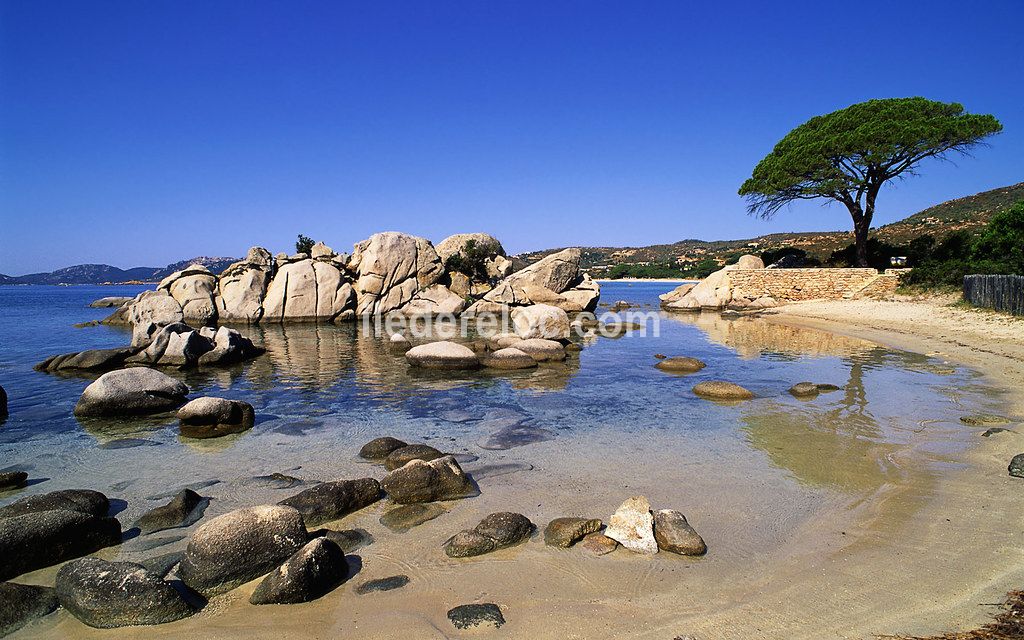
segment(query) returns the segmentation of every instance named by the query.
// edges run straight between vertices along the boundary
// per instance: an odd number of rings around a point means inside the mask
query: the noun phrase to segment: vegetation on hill
[[[842,203],[853,219],[856,265],[869,266],[868,241],[877,198],[882,186],[894,179],[913,174],[924,159],[967,152],[986,138],[1002,130],[1001,123],[991,115],[968,114],[959,103],[943,103],[915,97],[871,100],[811,119],[786,135],[754,169],[752,175],[738,190],[747,200],[749,213],[771,219],[785,206],[800,200],[826,199]]]

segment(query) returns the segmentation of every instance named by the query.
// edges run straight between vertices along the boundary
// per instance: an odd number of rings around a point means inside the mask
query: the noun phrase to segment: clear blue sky
[[[377,230],[401,230],[437,240],[457,231],[491,231],[513,252],[568,245],[642,245],[695,237],[707,239],[746,237],[775,231],[845,229],[851,224],[844,210],[804,203],[769,223],[748,217],[735,190],[778,138],[810,117],[870,98],[918,95],[997,115],[1006,129],[990,146],[955,164],[934,163],[880,198],[879,225],[943,200],[1024,180],[1023,2],[787,3],[785,10],[760,2],[411,2],[95,1],[1,0],[0,5],[0,273],[19,274],[87,262],[156,266],[196,255],[241,255],[253,244],[290,251],[299,231],[343,250]]]

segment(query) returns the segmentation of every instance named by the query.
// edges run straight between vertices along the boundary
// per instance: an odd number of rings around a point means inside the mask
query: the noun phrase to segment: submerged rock
[[[703,398],[721,400],[744,400],[751,399],[755,396],[752,392],[738,385],[729,382],[721,381],[706,381],[698,384],[693,387],[693,393],[698,396]]]
[[[481,555],[517,544],[529,538],[534,529],[533,523],[523,515],[509,512],[499,512],[488,515],[473,529],[461,531],[450,538],[442,545],[447,556],[455,558],[469,557]]]
[[[438,341],[417,346],[408,350],[405,354],[406,359],[411,366],[420,368],[456,370],[463,369],[475,369],[480,366],[480,362],[476,354],[466,346],[448,341]]]
[[[636,496],[626,500],[612,516],[606,529],[604,535],[615,540],[629,550],[642,554],[656,554],[658,550],[653,527],[654,521],[648,500],[642,496]]]
[[[817,384],[810,382],[799,382],[794,385],[788,390],[790,394],[796,397],[801,398],[813,397],[818,395],[820,391]]]
[[[393,576],[371,580],[358,585],[353,591],[358,595],[364,595],[370,593],[388,591],[398,589],[404,587],[410,582],[410,578],[406,575],[397,575]]]
[[[412,348],[411,342],[403,335],[399,333],[396,333],[391,335],[388,341],[388,348],[391,353],[398,354],[403,354]]]
[[[0,519],[0,559],[0,580],[5,580],[21,574],[82,556],[121,542],[121,524],[114,518],[102,517],[71,510],[50,510],[29,512]]]
[[[476,495],[476,489],[453,457],[449,455],[427,462],[420,460],[414,460],[388,474],[381,482],[382,487],[394,502],[405,504],[457,499]]]
[[[218,437],[251,429],[255,423],[255,413],[251,404],[242,401],[211,397],[201,397],[190,401],[178,410],[177,415],[180,422],[180,432],[182,436],[201,439]]]
[[[972,414],[960,418],[962,423],[972,426],[985,426],[1009,424],[1013,421],[1006,416],[991,414]]]
[[[659,510],[654,513],[654,532],[659,550],[685,555],[703,555],[707,550],[705,542],[687,521],[682,513],[672,510]]]
[[[342,530],[320,529],[310,533],[310,538],[324,537],[334,542],[346,553],[351,553],[374,542],[374,537],[364,529],[356,529]]]
[[[0,638],[10,634],[36,619],[49,614],[56,610],[58,606],[58,602],[54,589],[48,587],[5,582],[0,582]]]
[[[439,505],[431,503],[405,505],[392,509],[380,517],[379,522],[390,530],[397,533],[404,533],[413,528],[447,513],[445,509]]]
[[[498,605],[491,603],[467,604],[458,606],[448,611],[447,616],[454,626],[459,629],[484,628],[499,628],[504,624],[505,620]]]
[[[282,565],[265,577],[252,594],[249,600],[251,604],[291,604],[312,601],[327,594],[344,581],[348,574],[348,567],[343,551],[336,543],[325,537],[313,539],[293,555]]]
[[[385,436],[374,439],[364,445],[359,452],[359,457],[370,460],[382,460],[386,458],[394,451],[402,448],[408,446],[408,443],[392,437]]]
[[[170,585],[157,575],[138,564],[127,562],[112,562],[90,557],[73,561],[61,567],[56,576],[56,594],[62,606],[78,619],[91,627],[102,628],[161,624],[188,617],[194,613],[193,607]]]
[[[706,367],[706,363],[696,358],[681,356],[674,357],[664,357],[654,366],[664,371],[679,373],[691,373],[699,371]]]
[[[381,499],[381,484],[374,478],[362,478],[362,479],[325,482],[314,486],[279,502],[278,504],[297,509],[301,514],[306,525],[311,526],[339,519],[353,512],[363,508]]]
[[[19,488],[26,486],[28,478],[28,473],[21,471],[7,471],[5,472],[0,472],[0,491],[2,491]]]
[[[423,444],[412,444],[397,449],[388,454],[384,462],[385,470],[392,471],[401,467],[412,460],[432,461],[445,455],[445,454],[431,446]]]
[[[568,548],[587,535],[600,530],[603,525],[602,521],[598,519],[589,519],[574,517],[563,517],[552,520],[545,529],[544,534],[545,545]]]
[[[142,533],[146,534],[168,529],[189,526],[201,518],[209,500],[189,489],[183,489],[166,504],[148,511],[135,523],[135,527],[139,528]]]
[[[274,569],[306,544],[308,535],[300,512],[293,507],[264,505],[236,510],[213,519],[201,526],[191,535],[178,572],[183,582],[194,590],[208,597],[229,591]]]
[[[74,412],[76,416],[90,416],[143,415],[168,411],[183,404],[189,391],[188,387],[181,382],[156,370],[144,367],[134,367],[104,374],[86,388],[75,407]]]

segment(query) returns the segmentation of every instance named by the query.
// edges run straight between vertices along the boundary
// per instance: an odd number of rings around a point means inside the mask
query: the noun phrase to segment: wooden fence
[[[1024,315],[1024,276],[1012,275],[969,275],[964,277],[963,287],[964,299],[971,304],[976,306],[990,308],[1016,315]]]

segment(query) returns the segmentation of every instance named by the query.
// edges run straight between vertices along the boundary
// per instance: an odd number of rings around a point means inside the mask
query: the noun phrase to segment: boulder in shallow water
[[[398,354],[403,354],[413,347],[411,343],[403,334],[396,333],[391,335],[388,341],[388,348],[391,353]]]
[[[411,366],[430,369],[476,369],[481,365],[476,354],[466,346],[448,341],[439,341],[416,346],[406,351],[405,356],[407,361]]]
[[[62,606],[78,619],[91,627],[102,628],[163,624],[190,616],[196,611],[174,588],[159,576],[140,565],[128,562],[109,562],[98,558],[90,557],[73,561],[65,565],[57,572],[55,587],[57,596]]]
[[[98,491],[83,489],[68,489],[55,491],[39,495],[25,497],[0,508],[0,519],[37,512],[57,510],[69,510],[95,516],[106,516],[110,508],[109,500],[105,495]]]
[[[27,624],[56,610],[59,605],[54,589],[48,587],[7,582],[0,582],[0,637],[3,637],[23,627]]]
[[[248,430],[254,426],[255,416],[253,407],[247,402],[213,397],[200,397],[189,402],[178,410],[177,415],[180,422],[180,432],[182,436],[193,438],[212,438]]]
[[[354,286],[357,300],[356,316],[383,314],[399,309],[411,301],[417,292],[438,282],[445,273],[440,258],[429,240],[397,232],[384,232],[375,234],[354,246],[354,250],[346,266],[348,271],[359,274]]]
[[[509,347],[495,351],[484,356],[480,359],[484,367],[495,369],[510,370],[515,370],[533,368],[537,368],[537,361],[530,355],[514,347]]]
[[[672,510],[660,510],[654,512],[654,532],[659,550],[678,554],[695,556],[705,554],[707,550],[705,542],[687,521],[682,513]]]
[[[407,575],[401,574],[367,581],[356,587],[353,591],[358,595],[364,595],[370,593],[388,591],[398,589],[404,587],[411,581]]]
[[[1024,478],[1024,453],[1015,455],[1009,464],[1008,469],[1009,475],[1015,477]]]
[[[513,308],[511,315],[514,329],[516,334],[523,339],[537,338],[548,339],[564,339],[569,337],[570,333],[569,319],[567,313],[560,308],[546,304],[535,304],[530,306]]]
[[[279,504],[297,509],[301,514],[306,525],[311,526],[339,519],[353,512],[372,504],[381,498],[381,487],[379,482],[371,477],[354,480],[341,480],[321,483],[279,502]]]
[[[436,503],[419,503],[400,506],[390,510],[380,517],[379,522],[390,530],[397,533],[404,533],[413,528],[447,513],[445,509]]]
[[[134,525],[144,534],[146,534],[168,529],[188,526],[199,520],[209,500],[190,489],[183,489],[166,504],[155,508],[145,513]]]
[[[5,580],[24,573],[63,562],[121,542],[121,525],[115,518],[99,517],[78,511],[64,510],[52,510],[26,513],[0,519],[0,575],[0,580]]]
[[[392,471],[401,467],[413,460],[419,460],[428,461],[438,459],[446,454],[426,444],[411,444],[394,450],[388,454],[384,461],[384,466],[387,471]]]
[[[959,418],[962,423],[972,426],[985,426],[1009,424],[1012,422],[1011,419],[1005,416],[993,414],[972,414]]]
[[[604,532],[606,536],[615,540],[629,550],[642,554],[654,554],[658,553],[658,547],[654,534],[654,521],[648,500],[642,496],[635,496],[625,501],[611,517],[608,526]]]
[[[309,542],[293,555],[282,565],[265,577],[252,594],[249,600],[251,604],[291,604],[312,601],[325,595],[342,583],[348,575],[348,567],[343,551],[336,543],[325,537],[320,537]]]
[[[88,306],[91,308],[118,308],[133,301],[133,297],[103,297],[91,302]]]
[[[126,348],[96,349],[52,356],[34,366],[35,370],[43,372],[72,371],[108,371],[122,367],[127,359],[137,352],[137,348],[128,347]]]
[[[28,473],[21,471],[8,471],[4,472],[0,472],[0,491],[5,491],[26,486],[28,478]]]
[[[556,547],[567,548],[571,546],[588,534],[599,531],[603,525],[602,521],[598,519],[590,519],[575,517],[563,517],[552,520],[546,527],[544,533],[545,544]]]
[[[498,628],[504,624],[505,620],[498,605],[491,603],[484,603],[480,604],[467,604],[458,606],[448,611],[447,616],[454,626],[459,629]]]
[[[706,367],[706,363],[698,359],[684,356],[662,358],[659,362],[655,364],[655,367],[665,371],[676,373],[691,373],[699,371]]]
[[[693,393],[698,396],[703,398],[717,400],[745,400],[753,398],[754,394],[750,391],[740,386],[733,383],[722,381],[706,381],[698,384],[693,387]]]
[[[104,374],[86,388],[75,407],[74,412],[76,416],[93,416],[142,415],[165,412],[182,405],[189,391],[185,384],[156,370],[144,367],[133,368],[114,371]]]
[[[473,530],[463,530],[446,540],[443,546],[446,555],[453,558],[473,557],[492,552],[497,548],[494,540]]]
[[[563,361],[566,357],[566,352],[564,346],[559,342],[552,340],[537,338],[520,340],[511,344],[510,347],[525,353],[538,362],[557,361]]]
[[[533,523],[521,514],[509,512],[499,512],[488,515],[473,529],[461,531],[450,538],[442,545],[447,556],[455,558],[470,557],[481,555],[517,544],[529,538],[534,529]]]
[[[396,450],[408,446],[408,443],[392,437],[386,436],[374,439],[367,443],[360,449],[359,457],[369,460],[383,460],[391,453]]]
[[[374,537],[364,529],[358,529],[342,530],[320,529],[310,533],[310,538],[324,537],[334,542],[346,553],[351,553],[374,542]]]
[[[199,527],[191,536],[178,571],[183,582],[194,590],[208,597],[229,591],[274,569],[305,545],[309,537],[300,512],[293,507],[277,505],[263,505],[233,511],[213,519]]]
[[[477,493],[473,484],[463,471],[453,456],[448,455],[431,461],[413,460],[402,467],[390,472],[381,482],[382,487],[393,501],[402,504],[407,504],[445,500],[452,500],[471,496]]]
[[[789,389],[789,393],[794,396],[800,398],[809,398],[817,396],[820,391],[817,384],[810,382],[798,382]]]

